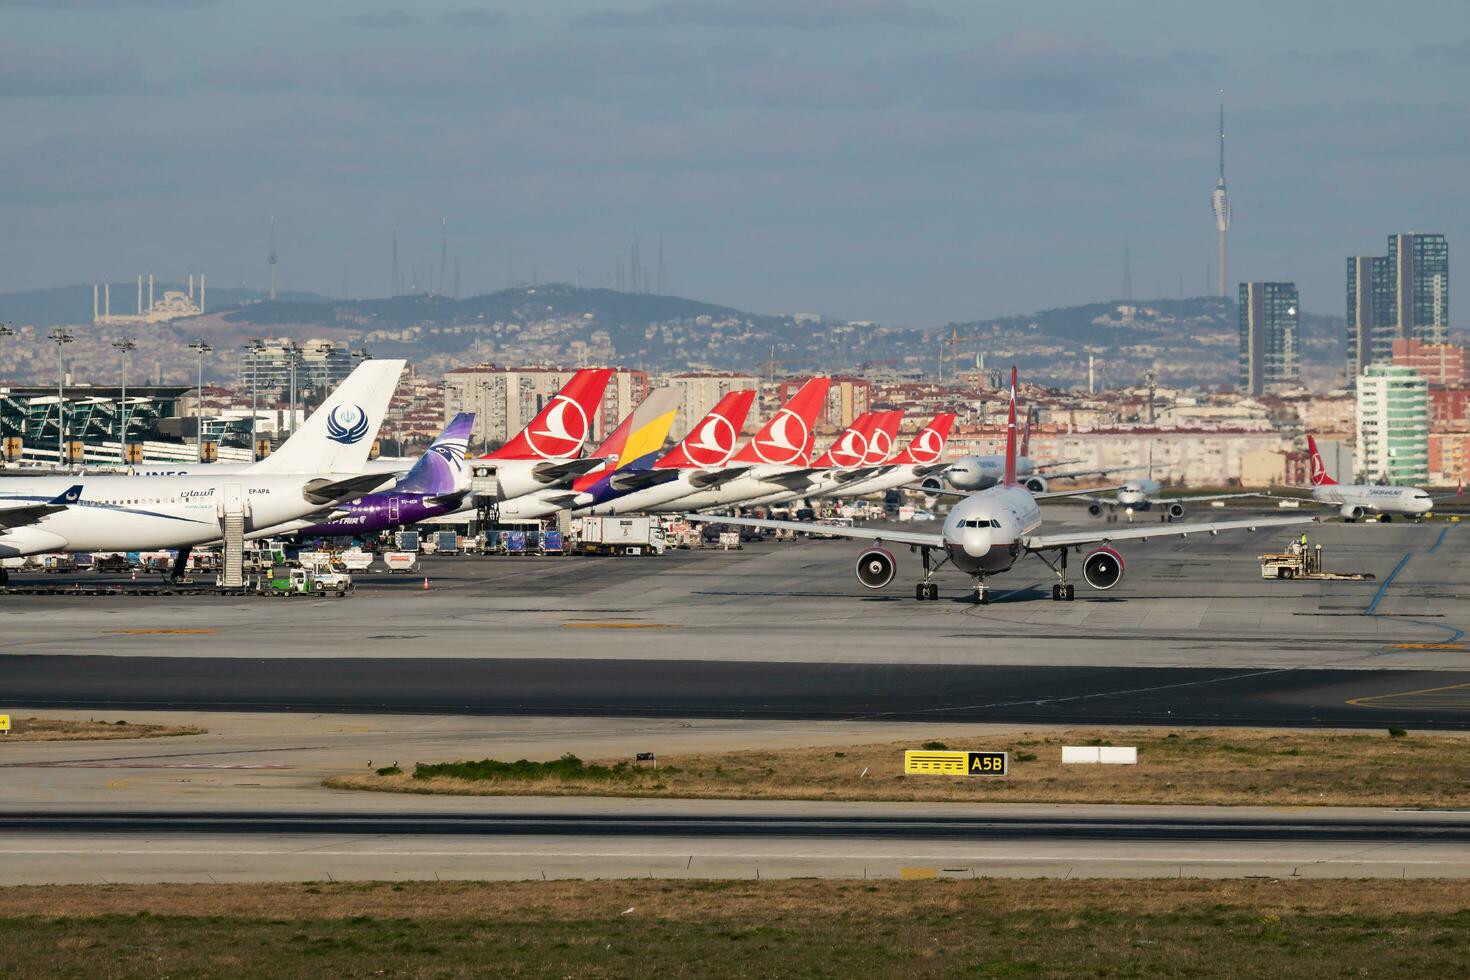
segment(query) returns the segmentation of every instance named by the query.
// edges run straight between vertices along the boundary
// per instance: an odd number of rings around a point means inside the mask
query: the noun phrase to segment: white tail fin
[[[355,474],[363,470],[405,363],[402,359],[364,360],[332,393],[329,397],[276,452],[252,466],[249,471],[259,473]]]

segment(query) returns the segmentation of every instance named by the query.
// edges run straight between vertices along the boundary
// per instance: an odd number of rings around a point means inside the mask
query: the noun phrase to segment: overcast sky
[[[1345,255],[1383,252],[1389,231],[1442,231],[1451,237],[1456,325],[1469,307],[1470,3],[1236,0],[1214,6],[1170,0],[965,0],[576,0],[484,6],[423,0],[0,0],[0,291],[202,269],[218,284],[263,286],[269,215],[277,215],[281,287],[341,294],[345,264],[352,296],[386,294],[395,228],[405,277],[420,267],[437,274],[441,216],[468,294],[505,286],[509,249],[518,277],[608,285],[635,232],[650,267],[662,239],[669,292],[765,312],[809,311],[922,326],[1121,296],[1125,237],[1131,244],[1134,297],[1202,293],[1212,265],[1217,92],[1226,90],[1229,177],[1235,211],[1230,277],[1297,280],[1307,310],[1342,314]]]

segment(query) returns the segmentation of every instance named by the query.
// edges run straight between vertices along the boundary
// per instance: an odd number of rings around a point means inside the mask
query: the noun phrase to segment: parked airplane
[[[1341,484],[1328,475],[1313,436],[1308,434],[1307,439],[1310,456],[1310,499],[1318,503],[1337,507],[1345,521],[1354,522],[1369,513],[1379,514],[1378,520],[1383,523],[1390,522],[1394,514],[1417,519],[1432,510],[1436,499],[1449,499],[1449,497],[1435,498],[1422,488],[1402,486],[1385,486],[1366,484]]]
[[[902,415],[900,411],[865,412],[854,420],[813,463],[810,471],[793,478],[792,483],[804,479],[805,485],[744,501],[741,506],[758,506],[816,497],[843,485],[870,478],[884,470],[886,462],[893,453],[894,442]]]
[[[923,564],[923,580],[915,586],[915,599],[938,599],[938,587],[931,581],[933,572],[947,563],[972,576],[976,603],[989,602],[988,577],[1009,571],[1022,557],[1034,554],[1059,577],[1051,592],[1053,600],[1072,601],[1075,587],[1066,580],[1068,550],[1097,545],[1083,560],[1083,578],[1096,589],[1105,590],[1115,587],[1124,575],[1124,557],[1107,545],[1119,539],[1140,539],[1167,534],[1216,533],[1227,530],[1312,522],[1311,517],[1285,517],[1170,525],[1167,531],[1153,526],[1079,532],[1039,533],[1042,522],[1037,500],[1068,494],[1032,494],[1018,482],[1015,399],[1015,372],[1013,368],[1005,463],[1000,484],[965,496],[950,511],[940,533],[835,526],[805,522],[685,515],[691,520],[800,531],[875,541],[875,545],[858,557],[856,572],[861,585],[875,590],[887,586],[896,574],[896,559],[882,544],[893,543],[919,548]],[[931,553],[938,553],[938,563],[931,561]]]
[[[965,491],[979,491],[998,484],[1003,480],[1007,463],[1005,455],[972,455],[957,460],[939,474],[938,478],[932,478],[923,485],[932,492],[942,489],[940,478],[955,489]],[[1029,457],[1030,418],[1028,414],[1015,465],[1017,477],[1021,485],[1034,493],[1045,493],[1053,480],[1098,477],[1143,467],[1111,467],[1051,472],[1051,468],[1077,461],[1070,460],[1053,463],[1037,463]]]
[[[732,467],[728,465],[736,450],[739,436],[756,394],[754,390],[734,390],[724,395],[712,410],[692,428],[675,447],[654,463],[652,469],[641,478],[651,484],[611,493],[602,499],[573,511],[575,515],[606,515],[642,512],[672,501],[681,499],[739,477],[747,471],[747,467]]]
[[[493,501],[508,500],[543,489],[568,487],[575,478],[606,465],[602,459],[578,457],[583,445],[589,435],[606,387],[613,372],[609,369],[584,369],[576,372],[566,384],[521,431],[505,446],[471,461],[471,474],[476,483],[476,497]]]
[[[744,469],[720,484],[668,503],[644,508],[648,512],[675,512],[736,504],[805,484],[813,449],[816,418],[824,405],[831,379],[818,377],[811,379],[769,420],[731,461],[731,466]]]
[[[418,459],[406,475],[388,488],[349,501],[334,509],[326,520],[304,520],[292,525],[267,529],[253,533],[249,537],[262,537],[290,533],[299,538],[373,535],[384,530],[411,525],[458,510],[469,489],[468,473],[464,460],[475,417],[473,413],[459,413]]]
[[[945,448],[956,417],[953,413],[941,412],[917,433],[909,445],[889,462],[889,468],[879,475],[836,487],[822,495],[828,497],[855,498],[903,487],[942,471],[952,464],[942,461]]]
[[[602,468],[576,478],[569,487],[544,489],[494,505],[495,519],[502,521],[534,520],[554,515],[558,510],[589,506],[602,496],[618,493],[618,488],[631,485],[643,475],[648,473],[660,454],[676,415],[682,393],[673,387],[653,390],[587,458],[602,461]]]
[[[17,477],[0,482],[0,558],[50,552],[180,549],[174,575],[182,571],[191,547],[223,538],[228,522],[237,521],[246,531],[294,522],[376,489],[393,477],[361,472],[405,362],[401,360],[368,360],[359,365],[334,394],[276,453],[241,472],[176,476],[82,475]]]

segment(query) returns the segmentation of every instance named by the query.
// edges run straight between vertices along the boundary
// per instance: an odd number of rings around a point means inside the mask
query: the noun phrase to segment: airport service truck
[[[577,530],[578,553],[598,555],[661,555],[666,550],[667,542],[662,526],[655,517],[583,517]]]

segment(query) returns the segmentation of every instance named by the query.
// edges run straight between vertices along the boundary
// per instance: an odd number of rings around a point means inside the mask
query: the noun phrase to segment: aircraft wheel
[[[1063,599],[1066,601],[1074,601],[1075,597],[1075,586],[1069,583],[1064,587],[1063,594]]]
[[[1061,601],[1063,597],[1063,587],[1058,583],[1052,585],[1051,595],[1052,601]]]
[[[1392,523],[1392,516],[1388,514],[1384,514],[1379,517],[1379,523]]]
[[[926,598],[931,601],[938,601],[939,597],[939,591],[936,583],[929,583],[926,588],[927,594]]]
[[[927,588],[924,583],[918,583],[915,587],[915,599],[918,601],[924,601],[927,597]]]
[[[4,569],[0,569],[0,587],[4,587],[8,585],[9,577],[8,571]]]

